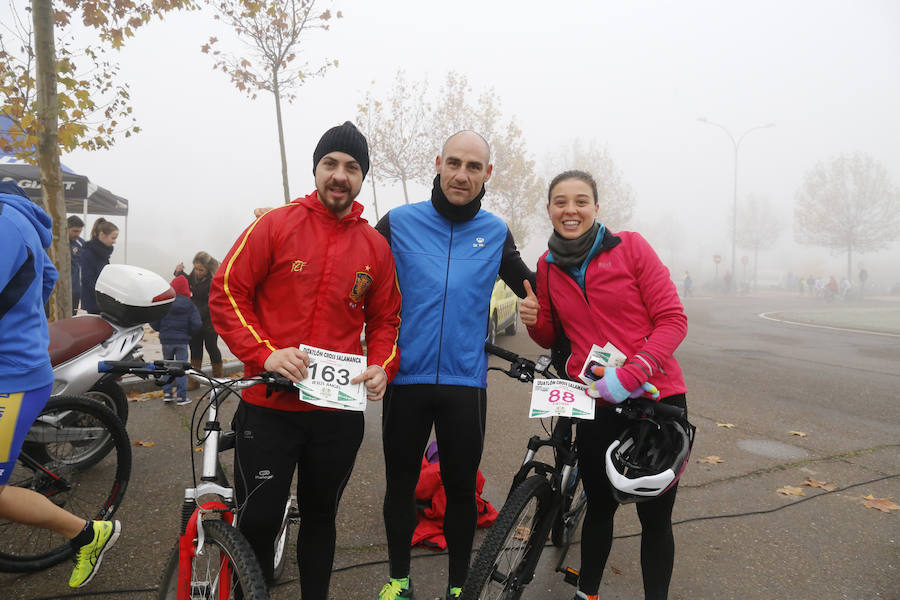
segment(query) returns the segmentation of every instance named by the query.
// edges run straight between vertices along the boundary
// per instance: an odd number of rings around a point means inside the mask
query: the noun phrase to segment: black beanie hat
[[[326,131],[316,146],[313,157],[313,174],[320,160],[328,153],[338,151],[346,153],[355,159],[360,165],[364,178],[369,170],[369,158],[368,145],[364,135],[348,120],[342,125],[336,126]]]

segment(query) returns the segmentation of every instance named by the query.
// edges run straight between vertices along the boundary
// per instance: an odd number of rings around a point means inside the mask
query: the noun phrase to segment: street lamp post
[[[729,129],[718,123],[710,121],[704,117],[699,117],[698,120],[702,123],[715,126],[724,131],[729,137],[733,144],[734,150],[733,212],[732,219],[732,241],[731,264],[731,273],[732,277],[736,277],[736,234],[738,186],[737,184],[738,176],[738,153],[740,145],[744,138],[751,132],[756,130],[774,127],[775,123],[768,123],[764,125],[758,125],[747,130],[736,139]]]

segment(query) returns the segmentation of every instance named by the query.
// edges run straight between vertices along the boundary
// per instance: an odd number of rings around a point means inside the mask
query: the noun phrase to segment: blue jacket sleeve
[[[43,279],[42,299],[44,304],[46,304],[57,281],[58,277],[58,272],[49,257],[45,252],[44,256]]]

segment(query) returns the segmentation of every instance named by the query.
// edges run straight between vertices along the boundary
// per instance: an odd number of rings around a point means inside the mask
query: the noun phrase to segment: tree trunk
[[[276,69],[273,75],[273,92],[275,99],[276,115],[279,143],[282,172],[282,179],[284,195],[284,203],[288,204],[291,200],[289,188],[287,169],[287,163],[283,127],[280,97],[280,90],[278,82],[278,72]]]
[[[374,168],[371,168],[369,173],[372,190],[373,200],[373,205],[375,213],[375,222],[377,223],[380,219],[377,203],[376,187],[374,171]]]
[[[34,31],[34,48],[36,59],[36,95],[39,126],[38,149],[38,163],[41,175],[42,195],[44,206],[53,220],[53,241],[48,254],[60,275],[49,301],[49,318],[53,321],[71,316],[72,308],[70,255],[58,141],[58,107],[56,61],[53,25],[53,9],[51,0],[31,0]]]
[[[401,176],[401,180],[404,194],[405,204],[409,204],[408,194],[407,189],[407,181],[405,176]]]

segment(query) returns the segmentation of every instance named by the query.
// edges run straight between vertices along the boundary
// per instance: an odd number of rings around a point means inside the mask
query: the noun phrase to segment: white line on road
[[[836,327],[830,326],[813,324],[787,320],[770,316],[777,313],[768,312],[770,313],[761,313],[757,316],[769,320],[801,326],[826,329],[832,330],[882,336],[895,337],[900,337],[900,334],[889,333],[847,328]]]

